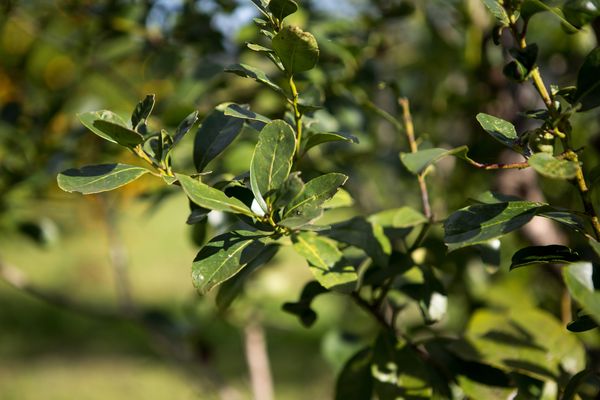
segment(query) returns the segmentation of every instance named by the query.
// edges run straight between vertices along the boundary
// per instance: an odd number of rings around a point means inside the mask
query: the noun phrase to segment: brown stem
[[[510,169],[524,169],[530,166],[528,162],[508,163],[494,163],[490,164],[480,163],[469,159],[468,161],[470,165],[483,169],[487,170]]]

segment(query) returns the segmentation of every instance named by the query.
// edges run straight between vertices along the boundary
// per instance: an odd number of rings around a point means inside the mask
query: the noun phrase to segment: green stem
[[[292,74],[290,74],[289,79],[289,84],[292,94],[292,105],[294,116],[295,123],[296,127],[296,147],[295,154],[297,160],[300,156],[300,148],[302,137],[302,114],[299,109],[299,102],[298,104],[299,94],[295,84],[294,79]]]

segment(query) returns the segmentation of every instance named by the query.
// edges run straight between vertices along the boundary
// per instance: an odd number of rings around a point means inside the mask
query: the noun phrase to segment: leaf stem
[[[297,88],[294,81],[293,74],[289,74],[289,84],[292,94],[292,105],[294,116],[295,123],[296,127],[296,149],[295,153],[297,160],[299,158],[300,148],[302,137],[302,114],[299,109],[298,99],[299,95]]]

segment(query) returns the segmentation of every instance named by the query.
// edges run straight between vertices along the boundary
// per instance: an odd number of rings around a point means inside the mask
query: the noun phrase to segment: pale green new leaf
[[[370,221],[378,224],[385,228],[410,228],[428,222],[428,219],[421,213],[410,207],[406,206],[401,208],[386,210],[372,215],[367,219]]]
[[[546,177],[556,179],[571,179],[575,177],[579,168],[578,163],[570,160],[556,158],[548,153],[540,152],[532,155],[528,160],[529,165],[535,169],[540,174]]]
[[[200,206],[209,209],[219,211],[223,211],[242,214],[253,217],[254,215],[251,210],[241,201],[233,197],[229,197],[223,192],[186,175],[176,174],[176,176],[186,194],[191,201]]]
[[[147,168],[123,164],[103,164],[101,165],[86,166],[79,169],[69,169],[58,174],[57,181],[59,187],[63,190],[69,192],[79,192],[83,194],[90,194],[113,190],[129,183],[150,172]]]

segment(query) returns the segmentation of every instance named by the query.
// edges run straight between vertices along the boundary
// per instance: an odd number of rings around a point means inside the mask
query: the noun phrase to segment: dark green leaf
[[[197,171],[201,172],[205,169],[209,162],[217,156],[238,136],[242,129],[243,125],[243,120],[225,115],[224,112],[225,105],[220,105],[207,116],[202,123],[196,134],[193,153],[194,155],[194,163]]]
[[[249,276],[256,270],[269,262],[274,257],[278,250],[278,245],[268,245],[262,249],[260,253],[245,266],[241,271],[225,282],[220,287],[216,299],[216,303],[220,311],[226,310],[233,302],[238,295],[243,291],[245,283]]]
[[[272,121],[270,120],[272,119],[251,111],[247,105],[241,105],[233,103],[227,105],[224,111],[225,115],[237,118],[248,120],[253,120],[262,122],[266,124]]]
[[[286,26],[276,34],[272,41],[272,45],[275,52],[280,59],[287,72],[291,74],[302,72],[312,69],[317,63],[319,56],[319,49],[316,40],[312,34],[304,31],[295,26]]]
[[[429,222],[428,219],[421,213],[408,206],[399,208],[387,210],[374,214],[369,217],[369,221],[374,222],[385,228],[408,228]]]
[[[597,17],[600,16],[600,2],[597,0],[567,0],[562,9],[566,20],[575,27],[580,28],[589,23]]]
[[[528,160],[529,165],[533,167],[538,173],[546,177],[556,179],[571,179],[575,177],[579,168],[578,163],[564,159],[559,159],[548,153],[543,152],[539,152],[533,154]]]
[[[229,67],[225,69],[226,72],[230,72],[242,77],[250,78],[256,81],[264,84],[270,88],[283,95],[286,96],[284,90],[276,84],[262,71],[256,68],[243,64],[236,64]]]
[[[231,278],[261,253],[267,245],[267,237],[256,232],[242,231],[233,231],[214,238],[201,249],[195,258],[192,269],[192,276],[194,285],[201,294],[205,294],[217,285]]]
[[[176,130],[176,132],[173,138],[173,145],[176,145],[194,125],[198,119],[198,112],[194,111],[187,116],[179,125]]]
[[[597,47],[589,53],[578,73],[577,82],[577,89],[575,95],[575,100],[581,103],[581,107],[578,111],[586,111],[594,108],[600,106],[600,47]]]
[[[304,145],[304,152],[308,151],[311,148],[321,144],[329,142],[340,141],[352,143],[358,143],[358,140],[355,136],[343,133],[323,132],[316,132],[309,136]]]
[[[479,113],[476,118],[484,130],[495,139],[504,145],[510,148],[515,149],[519,147],[518,136],[516,131],[514,125],[507,121],[484,113]]]
[[[145,122],[150,115],[154,107],[155,103],[155,94],[151,94],[146,96],[144,100],[140,101],[137,105],[132,114],[131,119],[133,130],[137,130],[138,126],[142,123]]]
[[[144,139],[142,135],[124,126],[105,120],[97,120],[93,122],[94,129],[95,128],[103,133],[113,141],[123,146],[132,148],[142,143]]]
[[[273,206],[274,209],[278,209],[284,207],[289,203],[296,197],[304,190],[304,183],[300,177],[299,171],[294,173],[290,174],[283,184],[279,189],[276,194],[275,199]]]
[[[583,370],[572,376],[564,390],[561,400],[575,400],[576,398],[577,392],[579,388],[586,380],[586,379],[594,374],[594,372],[590,370]]]
[[[344,292],[353,290],[358,277],[354,267],[347,262],[344,258],[342,252],[338,249],[337,244],[334,240],[320,236],[313,232],[300,232],[292,237],[294,243],[293,246],[297,253],[306,259],[315,278],[325,288]]]
[[[305,327],[309,327],[313,325],[317,318],[317,314],[311,307],[312,302],[317,296],[329,292],[323,286],[316,281],[309,281],[304,287],[300,296],[300,299],[296,302],[287,302],[283,304],[282,309],[287,312],[297,316]]]
[[[503,71],[504,76],[513,81],[517,82],[521,82],[525,81],[528,77],[529,71],[521,64],[514,60],[508,63],[504,66]]]
[[[566,246],[556,245],[550,245],[546,246],[531,246],[519,250],[513,255],[511,263],[510,270],[521,267],[539,264],[566,264],[580,261],[579,255],[574,251]]]
[[[242,214],[250,216],[254,216],[251,210],[241,201],[233,197],[229,197],[223,192],[186,175],[176,174],[176,176],[189,199],[199,206],[213,210],[230,212]]]
[[[587,331],[598,328],[598,323],[589,315],[578,316],[575,320],[567,324],[567,329],[572,332],[578,333]]]
[[[521,15],[524,19],[528,19],[539,12],[548,11],[555,17],[559,19],[562,25],[568,32],[572,33],[577,31],[579,29],[577,27],[572,25],[565,17],[562,10],[557,7],[552,7],[539,0],[524,0],[521,6]]]
[[[293,129],[284,120],[275,120],[266,125],[260,132],[257,144],[250,165],[250,182],[252,190],[258,203],[263,211],[268,212],[269,208],[268,201],[268,196],[273,195],[280,188],[287,178],[291,169],[294,154],[296,145],[296,141]]]
[[[63,190],[69,192],[79,192],[83,194],[89,194],[113,190],[129,183],[150,172],[148,169],[131,165],[121,164],[105,164],[101,165],[86,166],[79,169],[69,169],[60,173],[57,178],[58,186]]]
[[[335,400],[371,400],[373,391],[373,379],[371,375],[372,349],[368,347],[359,351],[345,364],[337,379],[335,394]]]
[[[78,117],[82,124],[92,131],[94,133],[106,140],[126,146],[133,144],[134,146],[142,142],[143,138],[140,134],[125,127],[125,122],[116,114],[110,111],[104,110],[99,111],[95,111],[78,114]],[[96,125],[97,121],[104,121],[105,125]],[[121,128],[121,129],[113,127],[117,126]]]
[[[451,155],[461,159],[468,159],[467,155],[468,147],[466,146],[461,146],[450,150],[441,148],[436,148],[421,150],[414,153],[401,153],[400,158],[405,167],[411,172],[416,175],[424,173],[427,167],[434,164],[441,159],[447,156]]]
[[[482,0],[484,4],[495,18],[503,25],[508,26],[509,24],[509,19],[508,15],[498,0]]]
[[[578,262],[570,265],[562,271],[566,285],[574,299],[582,305],[585,311],[589,313],[596,321],[600,323],[600,291],[595,289],[593,280],[594,266],[591,262]]]
[[[268,9],[272,14],[275,17],[280,21],[281,21],[286,17],[296,12],[298,8],[298,6],[296,2],[292,0],[271,0],[268,5]]]

